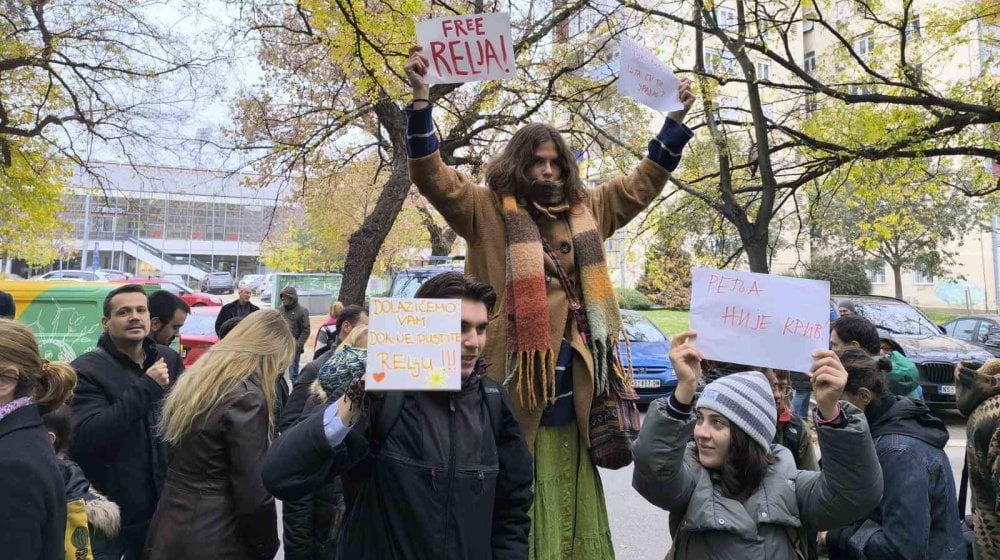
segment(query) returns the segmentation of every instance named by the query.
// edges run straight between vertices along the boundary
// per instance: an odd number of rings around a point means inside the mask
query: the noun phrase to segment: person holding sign
[[[363,380],[368,350],[355,347],[336,355],[320,374],[321,385],[328,379],[347,380],[346,394],[280,435],[263,461],[263,484],[280,500],[297,500],[340,475],[350,507],[337,535],[337,558],[441,560],[522,560],[528,556],[529,509],[533,500],[531,458],[503,388],[485,376],[486,365],[481,356],[489,316],[497,300],[492,287],[456,272],[444,272],[425,282],[416,293],[416,298],[461,299],[462,383],[460,391],[390,391],[365,393]],[[344,389],[329,384],[323,389],[329,395]]]
[[[405,68],[414,98],[407,110],[407,142],[410,176],[420,191],[467,243],[466,272],[497,287],[501,311],[489,327],[485,355],[490,365],[489,376],[507,385],[528,444],[535,457],[535,489],[538,505],[533,512],[533,559],[605,560],[614,556],[602,487],[594,462],[602,460],[601,441],[592,439],[591,410],[633,395],[628,369],[618,359],[617,344],[623,327],[606,264],[603,242],[644,210],[659,195],[693,133],[681,123],[694,100],[689,80],[681,81],[678,92],[685,108],[669,114],[659,134],[650,141],[648,154],[631,174],[586,190],[573,153],[556,128],[540,123],[525,124],[485,169],[486,188],[477,187],[467,176],[443,163],[433,125],[426,78],[429,63],[420,46],[414,46]],[[571,504],[564,504],[563,496],[575,496]]]
[[[798,470],[788,450],[774,443],[776,406],[765,375],[754,371],[730,374],[706,385],[696,403],[695,395],[701,376],[702,356],[693,342],[697,335],[690,330],[672,339],[670,357],[679,383],[673,395],[652,402],[635,446],[634,488],[651,503],[684,520],[671,526],[674,558],[738,558],[750,560],[794,560],[805,556],[810,530],[823,530],[852,523],[880,503],[883,487],[882,474],[863,413],[840,399],[849,376],[835,353],[826,349],[814,352],[810,374],[817,400],[815,419],[823,459],[822,472]]]

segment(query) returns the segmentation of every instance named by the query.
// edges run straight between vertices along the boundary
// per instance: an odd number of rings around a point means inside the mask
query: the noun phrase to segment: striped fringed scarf
[[[541,235],[533,218],[510,194],[502,198],[507,243],[506,256],[506,303],[507,323],[505,384],[520,397],[522,405],[533,409],[555,400],[555,371],[558,345],[551,340]],[[607,269],[602,237],[588,208],[579,203],[567,211],[582,292],[582,303],[591,332],[585,339],[594,361],[595,396],[605,395],[613,388],[617,391],[631,390],[631,380],[623,367],[618,355],[618,340],[624,329],[613,287]]]

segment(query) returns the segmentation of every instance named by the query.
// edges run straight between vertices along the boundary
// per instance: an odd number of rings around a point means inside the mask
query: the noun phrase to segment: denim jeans
[[[792,413],[803,419],[807,419],[808,417],[810,403],[811,389],[807,390],[795,390],[792,403]]]
[[[292,384],[294,385],[298,377],[299,373],[299,369],[301,353],[297,352],[294,357],[292,362],[288,370],[289,376]]]

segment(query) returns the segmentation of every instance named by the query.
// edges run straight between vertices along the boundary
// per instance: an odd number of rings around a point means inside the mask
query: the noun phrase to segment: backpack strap
[[[484,379],[481,383],[481,389],[489,414],[495,442],[499,443],[503,423],[502,419],[503,409],[501,389],[499,385],[491,380]]]

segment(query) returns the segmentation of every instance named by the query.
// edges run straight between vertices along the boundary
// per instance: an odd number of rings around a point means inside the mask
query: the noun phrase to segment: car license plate
[[[956,395],[956,389],[955,385],[939,385],[938,388],[938,393],[941,394]]]
[[[661,384],[659,379],[633,379],[633,388],[659,388]]]

